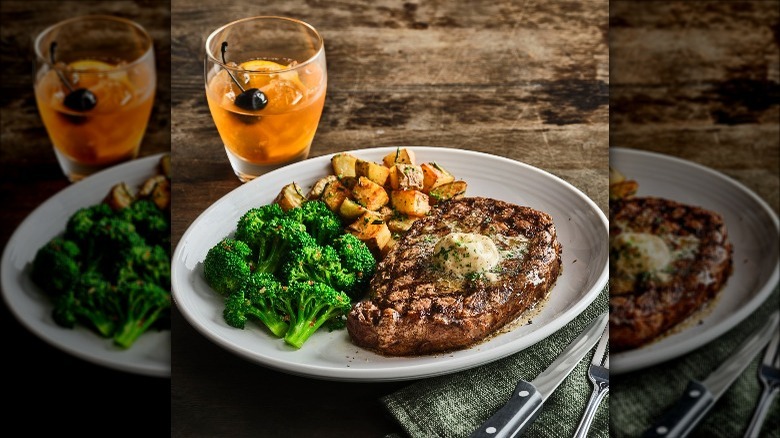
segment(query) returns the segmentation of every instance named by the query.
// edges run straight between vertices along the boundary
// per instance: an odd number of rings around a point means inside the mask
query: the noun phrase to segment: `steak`
[[[719,214],[702,208],[656,197],[632,197],[610,201],[610,349],[617,351],[632,349],[648,344],[693,315],[716,297],[732,272],[732,248],[723,219]]]
[[[347,319],[347,329],[352,340],[356,345],[390,356],[418,355],[465,348],[487,337],[544,301],[561,272],[561,248],[552,219],[548,214],[531,208],[484,197],[468,197],[443,202],[434,207],[428,216],[417,220],[401,239],[377,266],[377,271],[371,282],[367,298],[355,304]],[[499,255],[493,265],[481,271],[463,273],[452,270],[451,259],[444,261],[450,253],[441,249],[451,236],[471,236],[482,243],[489,237]],[[448,250],[461,249],[453,246]]]

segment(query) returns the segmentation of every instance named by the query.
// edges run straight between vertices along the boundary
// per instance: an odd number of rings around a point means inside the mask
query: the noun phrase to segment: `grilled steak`
[[[702,208],[655,197],[633,197],[610,201],[610,348],[615,351],[637,348],[650,342],[688,318],[717,295],[730,275],[732,268],[732,248],[723,219],[716,213]]]
[[[417,355],[464,348],[487,337],[545,299],[561,271],[561,246],[557,239],[555,226],[548,214],[530,208],[488,198],[472,197],[443,202],[433,209],[429,216],[419,219],[378,265],[376,273],[371,282],[368,298],[355,304],[347,320],[347,328],[353,342],[359,346],[387,355]]]

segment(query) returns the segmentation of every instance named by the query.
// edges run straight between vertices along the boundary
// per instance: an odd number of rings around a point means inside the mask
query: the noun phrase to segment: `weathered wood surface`
[[[730,1],[652,2],[614,1],[610,5],[610,51],[611,57],[610,116],[610,145],[640,149],[677,156],[711,167],[741,182],[754,191],[777,212],[780,207],[780,56],[780,1]]]
[[[32,42],[35,35],[46,27],[66,18],[89,13],[106,13],[130,18],[143,25],[154,38],[158,73],[158,89],[152,116],[139,154],[144,156],[170,150],[170,9],[166,1],[13,1],[1,0],[0,59],[3,66],[0,76],[0,189],[2,204],[0,211],[0,247],[4,248],[17,226],[42,202],[70,185],[59,168],[49,139],[38,115],[33,92],[33,74]],[[0,307],[0,321],[5,342],[5,369],[10,383],[4,390],[5,397],[14,402],[3,418],[16,429],[33,427],[41,436],[69,431],[84,435],[103,435],[117,426],[126,435],[166,435],[169,416],[170,380],[131,374],[93,365],[50,345],[34,335],[20,324],[3,303]],[[32,411],[46,411],[45,418],[30,424]],[[138,398],[143,399],[143,413],[138,412]]]
[[[470,149],[511,158],[546,170],[574,184],[606,211],[607,195],[609,54],[607,47],[608,2],[600,1],[401,2],[397,1],[286,1],[222,3],[177,0],[173,3],[172,94],[172,144],[174,160],[174,242],[209,205],[241,184],[232,172],[207,107],[204,90],[203,61],[205,39],[212,30],[235,19],[256,15],[282,15],[303,19],[319,29],[325,40],[329,80],[325,109],[311,150],[311,157],[360,148],[397,145],[421,145]],[[289,376],[246,362],[206,340],[177,313],[174,320],[172,403],[172,428],[174,436],[253,436],[264,433],[274,436],[354,436],[377,437],[397,430],[376,400],[410,382],[358,384],[335,383]],[[330,401],[309,412],[306,422],[291,421],[285,412],[301,393],[330,393]],[[242,386],[265,387],[273,381],[278,404],[235,391]],[[349,412],[349,422],[333,421]]]

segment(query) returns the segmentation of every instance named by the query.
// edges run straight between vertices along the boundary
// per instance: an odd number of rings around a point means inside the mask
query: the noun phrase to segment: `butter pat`
[[[433,255],[434,263],[440,268],[453,275],[460,276],[488,271],[498,264],[500,260],[500,254],[494,242],[487,236],[471,233],[450,233],[443,237],[435,244]]]

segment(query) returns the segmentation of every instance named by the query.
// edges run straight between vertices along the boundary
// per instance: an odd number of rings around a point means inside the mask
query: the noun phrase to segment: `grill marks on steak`
[[[463,348],[484,339],[546,298],[561,270],[561,246],[557,239],[555,227],[549,215],[533,209],[489,198],[473,197],[448,201],[439,205],[427,217],[417,220],[401,240],[380,263],[370,285],[369,297],[354,306],[347,319],[347,328],[354,344],[387,355],[417,355]],[[454,276],[435,267],[432,260],[435,244],[441,238],[452,232],[482,234],[492,238],[502,256],[498,264],[486,274],[462,277]]]
[[[732,272],[732,248],[723,219],[719,214],[705,209],[655,197],[636,197],[610,202],[610,240],[611,244],[610,261],[610,348],[617,351],[637,348],[656,339],[685,320],[715,298]],[[620,269],[612,242],[622,233],[635,232],[652,234],[670,243],[687,239],[697,242],[693,253],[673,259],[661,275],[638,275],[633,278]]]

